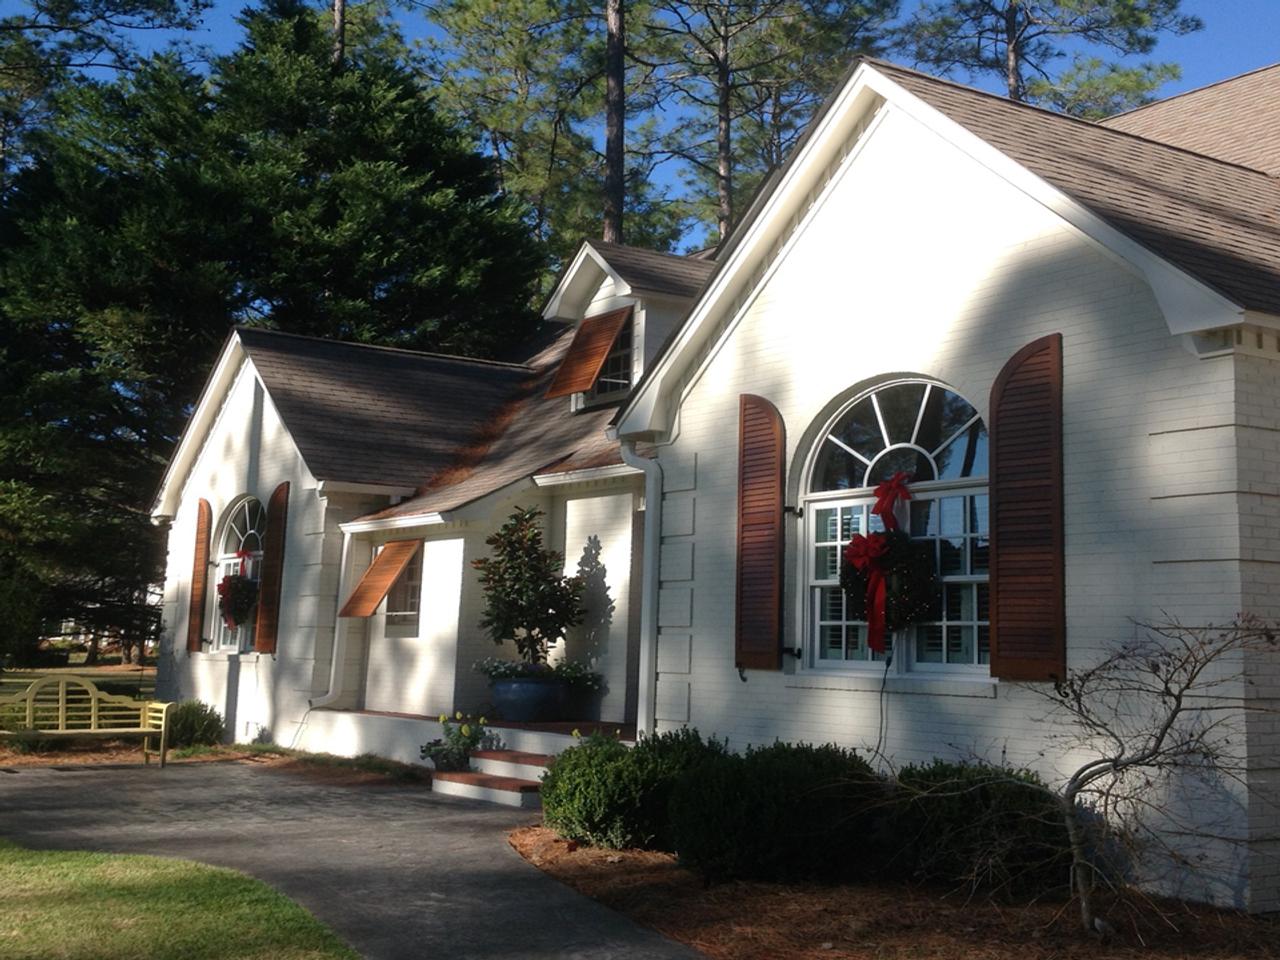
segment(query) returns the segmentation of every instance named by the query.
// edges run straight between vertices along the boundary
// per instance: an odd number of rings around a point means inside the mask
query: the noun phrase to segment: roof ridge
[[[708,262],[704,260],[700,260],[690,255],[655,250],[648,248],[599,240],[591,239],[584,241],[597,250],[604,248],[624,250],[676,260],[686,263],[698,264]]]
[[[1144,142],[1163,149],[1177,152],[1219,165],[1238,169],[1261,177],[1273,183],[1277,178],[1257,168],[1226,160],[1180,146],[1105,125],[1101,123],[1059,112],[963,84],[948,78],[939,77],[876,58],[866,57],[867,61],[875,65],[910,74],[916,77],[978,95],[1013,107],[1031,111],[1061,120],[1083,125],[1109,134]]]
[[[1261,72],[1280,68],[1280,60],[1278,62],[1258,67],[1248,71],[1218,80],[1163,98],[1146,103],[1099,120],[1099,125],[1105,125],[1108,121],[1128,116],[1151,107],[1163,105],[1177,99],[1201,92],[1225,84],[1234,82]]]
[[[321,343],[328,345],[403,354],[413,357],[504,368],[526,371],[532,371],[536,369],[527,363],[518,363],[415,350],[407,348],[376,344],[368,344],[331,338],[300,334],[241,324],[233,326],[233,331],[238,335],[248,331],[251,335],[264,334],[272,337],[289,338]]]

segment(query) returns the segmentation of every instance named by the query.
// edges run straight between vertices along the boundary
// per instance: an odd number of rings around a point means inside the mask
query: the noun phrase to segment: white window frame
[[[382,610],[384,618],[384,635],[388,637],[417,637],[420,631],[423,583],[423,573],[425,544],[421,544],[389,589],[382,603]],[[394,609],[401,599],[398,593],[403,595],[408,607],[402,610]]]
[[[215,563],[215,576],[210,593],[212,603],[211,652],[224,653],[251,652],[253,644],[253,622],[240,623],[234,632],[228,629],[221,615],[217,587],[224,576],[240,572],[243,559],[243,573],[255,582],[260,581],[263,552],[261,548],[266,535],[267,517],[265,506],[252,496],[239,499],[227,511],[218,540],[219,553]],[[249,557],[241,558],[235,555],[237,551],[228,549],[228,538],[235,534],[239,542],[237,550],[242,548],[250,533],[256,535],[259,549],[251,551]],[[236,524],[239,519],[249,521],[250,504],[258,504],[258,526],[248,526],[243,532]]]
[[[967,677],[986,679],[991,675],[989,663],[958,664],[917,661],[916,627],[890,633],[893,654],[886,672],[885,658],[873,654],[863,659],[823,659],[820,655],[820,606],[818,599],[822,587],[838,586],[838,580],[816,580],[817,512],[820,508],[863,506],[869,521],[875,522],[868,509],[875,501],[873,486],[808,493],[823,444],[836,424],[855,404],[888,388],[903,384],[926,384],[931,388],[952,389],[936,381],[912,378],[881,383],[851,399],[829,418],[810,450],[802,479],[799,584],[801,596],[799,626],[802,643],[801,668],[828,673],[931,676],[950,679]],[[938,500],[948,497],[989,496],[987,477],[967,477],[957,479],[928,481],[909,485],[914,500],[899,504],[896,513],[900,528],[910,532],[910,503],[919,500]],[[942,578],[945,583],[989,583],[989,575],[967,573]],[[938,448],[945,448],[972,425],[975,416]],[[969,522],[966,509],[965,540],[967,549]],[[906,444],[889,444],[887,436],[885,450]],[[975,660],[978,652],[977,633],[975,629]],[[872,402],[879,418],[879,402]],[[944,585],[944,621],[946,615]]]

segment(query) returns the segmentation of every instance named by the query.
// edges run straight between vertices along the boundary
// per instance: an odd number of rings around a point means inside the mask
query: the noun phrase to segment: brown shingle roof
[[[875,60],[876,69],[1163,258],[1247,308],[1280,315],[1280,182],[1259,172],[1093,123],[1056,114]]]
[[[699,292],[715,268],[714,260],[693,258],[593,240],[589,243],[630,286],[645,291],[691,299]]]
[[[530,367],[341,342],[240,327],[238,336],[310,470],[317,479],[413,487],[454,463],[463,448],[535,375]]]
[[[1262,171],[1274,177],[1280,175],[1280,64],[1276,64],[1150,104],[1100,122],[1106,127],[1174,145],[1222,160]]]

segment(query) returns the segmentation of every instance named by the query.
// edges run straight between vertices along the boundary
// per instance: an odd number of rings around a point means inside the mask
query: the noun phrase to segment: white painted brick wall
[[[856,673],[843,690],[824,672],[788,664],[781,673],[750,672],[744,685],[733,665],[738,395],[761,394],[776,404],[787,426],[788,503],[795,503],[807,450],[800,441],[831,410],[833,397],[851,396],[889,375],[918,374],[949,384],[986,415],[991,384],[1008,357],[1029,341],[1052,332],[1064,335],[1064,443],[1069,662],[1079,667],[1162,611],[1190,621],[1223,619],[1241,607],[1240,532],[1233,490],[1238,482],[1233,431],[1216,427],[1234,416],[1232,361],[1200,361],[1171,336],[1150,292],[1134,274],[1039,206],[899,114],[889,116],[809,226],[698,376],[681,403],[676,438],[658,452],[666,477],[696,474],[696,484],[664,498],[660,660],[665,636],[692,636],[689,674],[659,671],[659,728],[678,726],[687,688],[689,724],[741,747],[776,739],[837,743],[867,749],[880,727],[878,684]],[[897,763],[970,755],[1034,766],[1053,778],[1071,761],[1052,750],[1043,702],[1023,687],[988,683],[940,685],[935,695],[892,692],[885,698],[885,752]],[[789,519],[786,645],[806,643],[797,611],[800,521]],[[1200,892],[1230,901],[1242,897],[1236,877],[1221,875]],[[692,544],[692,582],[684,581],[685,545]],[[1234,851],[1223,846],[1216,854],[1228,864]]]

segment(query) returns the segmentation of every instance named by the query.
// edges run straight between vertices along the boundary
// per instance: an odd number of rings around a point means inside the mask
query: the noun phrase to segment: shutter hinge
[[[800,647],[785,647],[781,649],[784,656],[790,656],[794,658],[798,661],[802,659],[803,652]]]
[[[792,514],[799,518],[803,516],[803,510],[800,506],[784,505],[783,510],[784,514]]]

